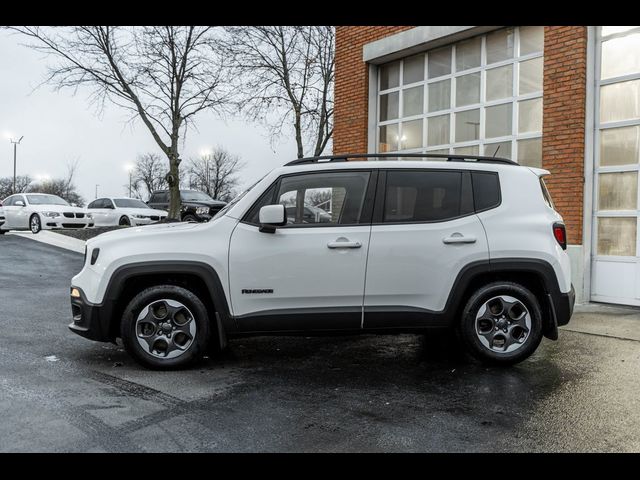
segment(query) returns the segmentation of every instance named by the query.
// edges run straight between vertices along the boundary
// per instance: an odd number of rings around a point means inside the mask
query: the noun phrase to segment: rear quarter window
[[[555,210],[555,209],[550,192],[549,192],[543,177],[540,177],[539,180],[543,196],[545,202],[550,208]]]
[[[472,180],[474,203],[476,212],[491,209],[500,205],[501,201],[501,193],[498,173],[492,172],[472,172]]]

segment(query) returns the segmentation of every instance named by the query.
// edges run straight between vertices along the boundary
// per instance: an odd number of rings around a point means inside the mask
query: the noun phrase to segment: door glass
[[[369,172],[328,172],[285,177],[281,180],[276,202],[285,205],[287,220],[287,225],[303,225],[308,226],[336,224],[356,224],[360,222],[364,204],[364,198],[370,175]]]
[[[442,221],[460,216],[463,213],[461,209],[461,186],[462,174],[458,172],[440,172],[390,171],[387,175],[383,222],[411,222]]]

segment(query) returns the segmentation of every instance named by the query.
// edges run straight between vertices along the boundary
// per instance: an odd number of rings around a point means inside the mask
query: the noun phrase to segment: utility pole
[[[19,140],[16,141],[12,138],[10,138],[10,141],[13,145],[13,151],[14,155],[13,156],[13,186],[12,193],[15,194],[16,192],[16,174],[17,152],[17,146],[21,141],[24,137],[25,136],[21,136]]]
[[[95,186],[95,199],[97,199],[98,195],[98,187],[101,185],[97,184]]]

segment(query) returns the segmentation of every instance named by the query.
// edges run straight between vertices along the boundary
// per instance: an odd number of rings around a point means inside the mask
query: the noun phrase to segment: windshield
[[[152,208],[140,200],[136,199],[130,199],[126,198],[124,199],[114,199],[114,202],[117,207],[124,208]]]
[[[209,202],[214,201],[210,196],[203,192],[188,190],[184,190],[180,192],[182,202],[183,201]]]
[[[70,206],[67,202],[58,196],[45,194],[32,194],[30,195],[26,195],[29,204],[34,205],[55,205]]]
[[[218,218],[226,214],[226,212],[238,202],[251,190],[266,177],[268,173],[262,177],[257,181],[245,190],[238,195],[226,205],[219,211],[217,213],[212,219]]]

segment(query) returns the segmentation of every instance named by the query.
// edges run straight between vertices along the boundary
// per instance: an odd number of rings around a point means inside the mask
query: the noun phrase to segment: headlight
[[[52,218],[59,217],[60,215],[60,213],[56,212],[41,212],[42,215],[48,217]]]
[[[93,217],[92,213],[86,213],[86,217],[90,219],[94,218]]]
[[[197,207],[195,210],[196,214],[201,215],[208,214],[209,212],[209,208],[207,207]]]
[[[143,215],[133,214],[135,215],[131,215],[135,218],[140,219],[144,219],[148,218],[147,216]]]

